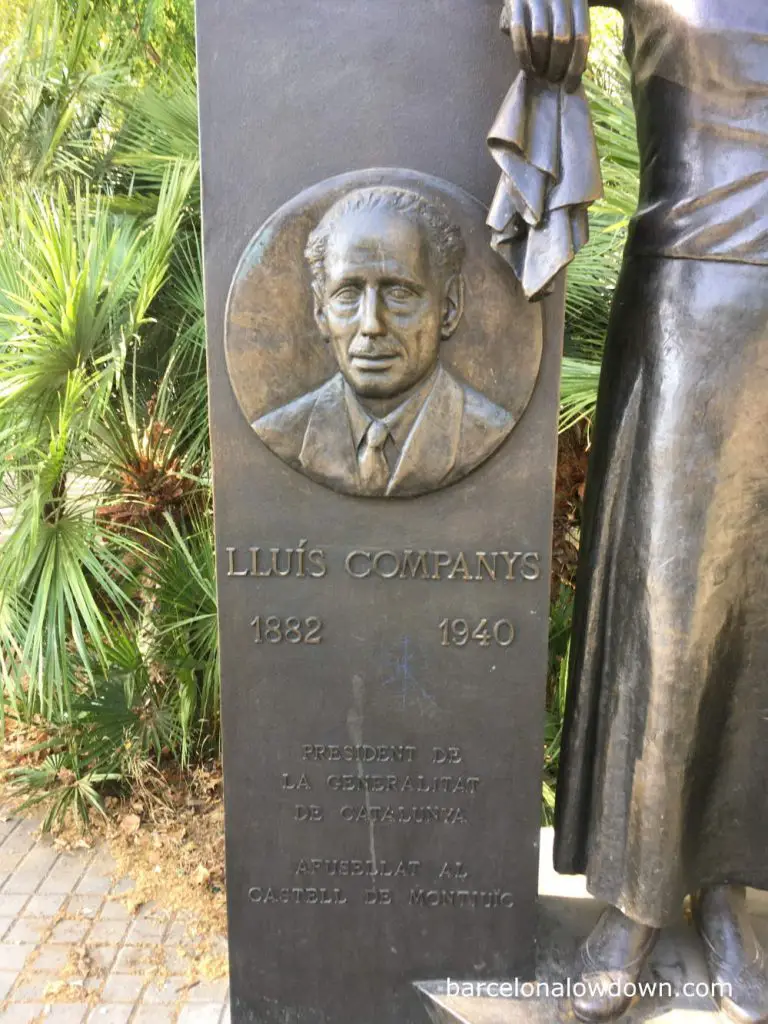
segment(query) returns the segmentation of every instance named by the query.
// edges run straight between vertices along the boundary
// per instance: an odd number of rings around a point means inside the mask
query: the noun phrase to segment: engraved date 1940
[[[318,617],[312,616],[302,619],[291,616],[285,617],[256,615],[251,622],[254,632],[254,642],[258,644],[268,643],[273,644],[283,643],[316,645],[322,642],[323,623]]]
[[[487,618],[483,618],[475,625],[463,618],[451,619],[446,618],[440,621],[439,626],[441,637],[441,645],[445,647],[463,647],[473,642],[485,647],[494,644],[501,647],[507,647],[511,645],[515,636],[515,631],[512,623],[505,619],[500,619],[490,623]]]

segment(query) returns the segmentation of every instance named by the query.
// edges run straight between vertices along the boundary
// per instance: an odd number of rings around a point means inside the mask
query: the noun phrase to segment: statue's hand
[[[588,0],[505,0],[501,27],[510,34],[516,54],[522,68],[553,83],[563,82],[568,91],[576,90],[586,66],[590,37]]]

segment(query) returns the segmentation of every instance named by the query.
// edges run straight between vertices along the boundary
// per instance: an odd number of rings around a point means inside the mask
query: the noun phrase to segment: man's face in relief
[[[326,251],[324,285],[316,309],[317,324],[332,347],[341,372],[356,393],[366,398],[391,398],[405,392],[429,375],[437,363],[441,340],[450,333],[454,305],[450,295],[451,287],[432,266],[429,241],[424,227],[402,213],[385,209],[348,212],[333,227]]]

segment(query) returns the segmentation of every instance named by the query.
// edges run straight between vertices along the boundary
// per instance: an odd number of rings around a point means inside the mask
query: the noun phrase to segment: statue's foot
[[[616,908],[611,907],[605,911],[581,948],[579,970],[574,983],[583,983],[584,991],[572,997],[573,1011],[579,1020],[592,1024],[616,1020],[628,1009],[633,997],[632,989],[627,993],[628,988],[635,984],[658,938],[659,930],[633,921]]]
[[[739,886],[716,886],[702,890],[692,901],[694,922],[702,939],[714,997],[724,1015],[737,1024],[766,1024],[768,1020],[768,973],[764,951],[755,933],[747,911],[745,889]]]
[[[638,924],[621,911],[612,906],[605,910],[581,949],[579,969],[573,985],[580,985],[579,994],[571,997],[573,1012],[580,1020],[595,1024],[606,1021],[614,1021],[628,1010],[633,998],[633,986],[637,981],[658,936],[658,929]]]

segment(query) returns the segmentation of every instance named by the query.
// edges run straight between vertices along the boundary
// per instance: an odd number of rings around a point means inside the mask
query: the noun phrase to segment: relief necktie
[[[359,468],[363,493],[370,495],[383,495],[386,489],[389,478],[389,467],[384,451],[384,446],[389,436],[389,430],[383,422],[374,419],[369,425],[359,458]]]

